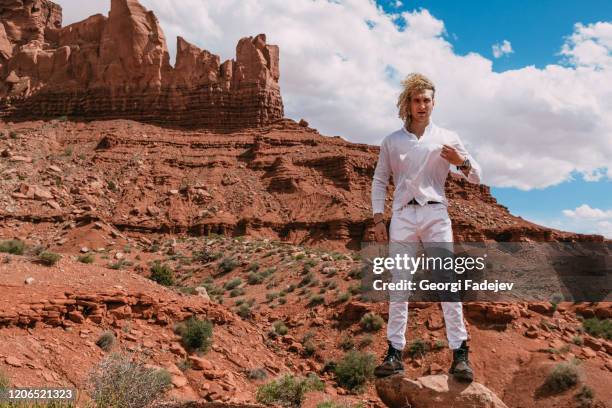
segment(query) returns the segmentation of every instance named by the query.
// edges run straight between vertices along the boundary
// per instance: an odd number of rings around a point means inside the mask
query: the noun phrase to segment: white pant
[[[399,210],[394,212],[391,220],[389,232],[390,244],[390,257],[394,256],[392,248],[394,244],[422,242],[427,253],[427,243],[449,243],[451,251],[453,239],[451,220],[444,204],[428,204],[423,206],[417,205],[408,205]],[[390,299],[389,306],[389,315],[387,329],[387,338],[395,349],[402,350],[406,344],[405,334],[408,316],[408,301],[394,301]],[[441,302],[445,321],[448,344],[451,349],[458,349],[461,345],[462,341],[467,340],[467,333],[464,322],[461,302]],[[411,279],[411,275],[407,270],[391,270],[393,282]]]

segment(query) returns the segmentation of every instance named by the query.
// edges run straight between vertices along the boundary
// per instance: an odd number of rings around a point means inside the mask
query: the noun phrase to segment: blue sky
[[[492,59],[494,72],[518,69],[531,65],[542,68],[549,64],[563,63],[564,59],[559,53],[566,37],[571,34],[575,23],[591,24],[601,21],[612,21],[612,1],[606,0],[574,1],[555,1],[549,0],[527,1],[478,0],[462,1],[404,0],[399,7],[397,1],[379,0],[378,2],[386,12],[393,13],[426,9],[435,17],[443,21],[446,32],[445,37],[452,45],[456,53],[462,55],[475,52]],[[572,173],[572,180],[542,189],[535,188],[526,191],[515,188],[492,187],[492,194],[513,213],[529,220],[560,228],[572,228],[586,232],[593,232],[592,225],[568,224],[562,211],[576,208],[586,204],[593,208],[612,210],[612,182],[608,180],[588,182],[579,173]],[[513,51],[498,58],[493,57],[492,44],[509,41]]]
[[[480,0],[458,1],[424,0],[401,0],[402,5],[396,8],[396,0],[377,0],[386,12],[411,11],[425,8],[435,17],[443,21],[447,32],[447,38],[453,45],[458,55],[476,51],[484,56],[492,57],[491,44],[505,40],[510,41],[515,52],[494,60],[494,70],[499,71],[521,68],[529,64],[541,68],[548,64],[559,62],[560,58],[558,54],[564,41],[564,37],[571,34],[575,23],[580,22],[585,24],[612,20],[612,0],[571,1],[567,0]]]

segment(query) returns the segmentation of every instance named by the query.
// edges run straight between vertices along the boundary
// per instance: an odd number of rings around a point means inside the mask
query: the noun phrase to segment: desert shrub
[[[250,319],[252,316],[251,306],[247,303],[243,303],[239,305],[239,306],[236,310],[236,312],[241,318],[246,319]]]
[[[333,401],[326,401],[320,403],[316,405],[316,408],[362,408],[365,406],[361,403],[360,403],[353,405],[346,403],[341,403]]]
[[[288,329],[284,322],[282,321],[275,321],[273,324],[274,331],[279,335],[285,335],[288,333]]]
[[[353,338],[349,335],[346,335],[341,338],[340,346],[343,350],[347,351],[353,349],[355,345]]]
[[[584,342],[582,337],[580,336],[574,336],[572,339],[572,341],[575,345],[582,346]]]
[[[308,305],[311,306],[315,306],[324,303],[325,299],[323,295],[317,294],[319,295],[312,295],[309,299]]]
[[[591,335],[595,337],[599,337],[604,338],[608,340],[612,340],[612,319],[600,319],[593,317],[583,321],[583,327],[586,332]]]
[[[285,375],[280,378],[272,381],[258,388],[256,395],[257,401],[263,404],[268,405],[278,404],[284,407],[299,407],[304,399],[304,395],[310,391],[322,391],[324,388],[324,383],[315,375],[311,375],[305,378],[292,375]]]
[[[435,341],[433,347],[434,350],[440,350],[446,347],[447,345],[445,341],[443,340],[439,340],[439,339]]]
[[[23,255],[26,247],[23,241],[11,239],[12,240],[8,240],[0,241],[0,252],[13,254],[16,255]]]
[[[248,266],[247,270],[251,272],[257,272],[259,270],[260,266],[258,262],[253,262]]]
[[[373,342],[373,336],[368,334],[360,339],[358,346],[360,348],[364,348],[372,344]]]
[[[144,408],[160,398],[171,385],[171,376],[166,370],[150,368],[141,361],[132,359],[127,355],[111,354],[96,366],[90,376],[91,392],[91,398],[97,407],[114,408]]]
[[[192,254],[192,260],[204,264],[215,260],[219,258],[219,253],[213,253],[210,249],[206,248],[201,249],[203,250],[198,251],[194,251]]]
[[[114,333],[111,331],[104,331],[96,341],[96,345],[105,351],[110,351],[116,340]]]
[[[296,285],[292,283],[293,284],[288,285],[286,291],[288,292],[292,292],[296,289]]]
[[[272,267],[268,268],[262,272],[261,273],[261,277],[262,275],[265,279],[266,278],[272,275],[276,272],[276,268],[275,267]]]
[[[219,264],[219,269],[225,273],[229,273],[230,272],[238,266],[239,262],[233,258],[229,257],[225,257],[227,258],[222,259],[220,263]]]
[[[429,347],[427,343],[421,339],[417,339],[411,342],[410,342],[407,348],[407,354],[412,358],[416,358],[424,356],[429,350]]]
[[[52,266],[56,264],[61,258],[62,257],[58,254],[53,252],[46,251],[42,251],[38,256],[38,262],[39,262],[44,265],[48,266]]]
[[[85,254],[87,255],[82,255],[77,257],[78,262],[85,264],[91,264],[95,261],[95,257],[94,256],[90,254]]]
[[[171,268],[166,264],[162,264],[158,261],[155,261],[151,267],[150,279],[160,284],[165,286],[169,286],[174,285],[175,281],[175,277],[173,272]]]
[[[363,276],[363,268],[359,267],[358,268],[354,268],[349,271],[348,276],[353,279],[361,279]]]
[[[213,324],[208,320],[200,320],[194,317],[192,317],[176,326],[176,331],[181,336],[182,342],[189,350],[198,350],[204,352],[208,351],[209,347],[211,346],[213,338]]]
[[[575,398],[577,402],[579,408],[589,408],[593,406],[594,394],[593,390],[589,386],[583,385],[580,391],[576,394]]]
[[[558,364],[552,368],[547,377],[544,385],[549,391],[557,393],[564,391],[574,386],[579,382],[580,376],[579,370],[575,362],[567,362]]]
[[[231,290],[239,286],[242,282],[243,281],[239,278],[235,278],[231,280],[226,282],[224,285],[224,289],[229,290]]]
[[[265,369],[261,368],[255,368],[247,371],[247,378],[251,380],[261,380],[267,378],[267,373]]]
[[[281,299],[280,297],[278,301],[279,303],[280,304],[286,304],[287,300],[285,297],[281,297]]]
[[[244,295],[246,293],[245,289],[241,288],[236,288],[230,291],[230,297],[235,297]]]
[[[181,359],[177,364],[177,366],[181,371],[185,371],[192,368],[193,364],[192,363],[188,358],[183,358],[185,359]]]
[[[340,295],[339,294],[338,301],[339,301],[343,303],[349,301],[351,297],[351,295],[349,292],[345,292]]]
[[[254,272],[250,272],[248,275],[247,280],[248,284],[253,285],[260,284],[263,282],[264,278],[264,277],[259,274]]]
[[[337,362],[334,371],[338,384],[346,389],[354,392],[358,392],[362,390],[366,382],[373,377],[374,368],[376,364],[374,355],[370,353],[366,353],[358,351],[348,351],[341,360]]]
[[[371,332],[377,331],[381,329],[384,325],[384,321],[381,317],[374,313],[370,312],[365,314],[360,321],[360,325],[363,330]]]
[[[266,293],[266,300],[270,302],[271,301],[272,301],[278,297],[278,294],[275,292],[268,292],[270,293]]]
[[[302,279],[298,285],[298,287],[303,287],[309,284],[313,281],[314,277],[314,275],[312,272],[308,272]]]
[[[316,351],[316,347],[315,343],[311,340],[308,340],[303,343],[303,352],[305,356],[313,356]]]

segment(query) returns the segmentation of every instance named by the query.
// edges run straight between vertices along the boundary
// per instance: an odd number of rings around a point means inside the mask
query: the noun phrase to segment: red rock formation
[[[218,56],[202,50],[178,37],[176,66],[172,67],[163,31],[155,15],[134,0],[112,0],[109,17],[98,14],[61,29],[61,8],[50,1],[37,0],[28,2],[16,1],[0,8],[0,117],[13,119],[51,118],[65,115],[85,119],[127,118],[166,125],[195,126],[222,131],[266,125],[284,116],[279,86],[279,52],[277,46],[267,45],[265,35],[240,39],[236,50],[236,60],[229,60],[221,64]]]

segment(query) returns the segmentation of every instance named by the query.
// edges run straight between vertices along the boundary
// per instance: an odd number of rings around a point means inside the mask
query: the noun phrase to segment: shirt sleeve
[[[387,193],[387,187],[389,183],[389,178],[391,174],[391,169],[389,160],[388,145],[386,138],[381,144],[379,155],[373,178],[371,193],[371,198],[373,214],[380,213],[384,213],[384,206]]]
[[[467,176],[460,169],[458,172],[461,177],[465,179],[471,183],[477,184],[481,183],[481,179],[482,173],[481,168],[474,158],[468,153],[463,144],[458,136],[455,136],[454,140],[453,145],[457,150],[461,154],[469,159],[471,166],[471,168]]]

